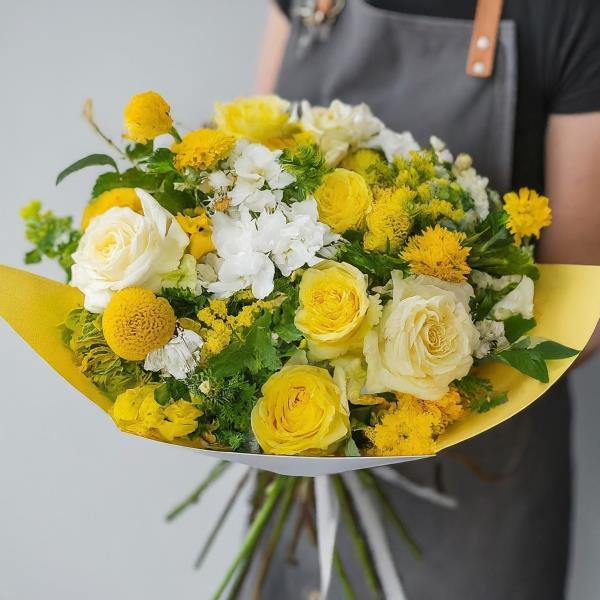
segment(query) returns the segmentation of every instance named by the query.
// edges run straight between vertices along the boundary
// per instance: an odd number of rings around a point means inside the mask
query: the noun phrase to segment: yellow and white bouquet
[[[11,295],[3,291],[2,314],[59,372],[108,412],[121,430],[154,439],[219,452],[240,453],[240,462],[285,474],[263,489],[266,508],[272,511],[278,497],[295,493],[298,481],[285,475],[322,475],[428,455],[502,421],[534,400],[563,373],[578,352],[564,344],[582,348],[597,321],[598,272],[591,267],[536,266],[532,244],[552,219],[548,199],[527,188],[498,197],[465,153],[455,157],[435,136],[422,148],[409,133],[391,132],[365,105],[351,106],[335,100],[329,107],[290,103],[273,95],[217,104],[210,125],[181,135],[175,128],[168,103],[154,91],[133,96],[124,111],[126,147],[110,142],[117,155],[91,154],[63,170],[57,181],[84,167],[105,166],[108,170],[97,178],[79,227],[32,202],[22,210],[27,237],[35,246],[25,257],[30,264],[45,256],[57,259],[66,272],[69,287],[3,267],[2,275]],[[33,330],[21,316],[29,311],[44,315]],[[104,139],[88,107],[87,118]]]

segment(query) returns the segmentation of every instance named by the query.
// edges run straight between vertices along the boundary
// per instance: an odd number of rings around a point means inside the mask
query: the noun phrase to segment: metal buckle
[[[347,0],[335,0],[329,10],[325,12],[319,9],[317,5],[317,0],[297,0],[294,4],[291,11],[292,17],[301,21],[303,28],[298,41],[297,53],[302,54],[314,43],[326,41],[337,18],[344,8]]]

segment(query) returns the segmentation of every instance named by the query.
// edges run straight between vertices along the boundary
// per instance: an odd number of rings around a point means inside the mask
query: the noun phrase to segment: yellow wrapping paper
[[[74,288],[24,271],[0,265],[0,314],[17,333],[48,363],[67,381],[107,413],[112,402],[96,388],[79,370],[73,360],[71,352],[61,342],[57,327],[72,309],[82,305],[83,295]],[[536,282],[535,315],[538,325],[531,335],[547,338],[577,349],[583,349],[591,336],[600,317],[600,267],[564,265],[540,265],[541,278]],[[575,359],[548,362],[550,381],[544,384],[525,376],[502,364],[488,364],[479,371],[481,375],[490,378],[498,391],[507,391],[510,400],[506,403],[484,414],[472,414],[449,428],[438,440],[438,451],[479,434],[504,421],[525,408],[539,397],[562,376]],[[362,467],[372,466],[373,458],[351,459],[360,462]],[[314,458],[310,461],[349,461],[343,458]],[[283,460],[290,461],[290,457],[263,457]],[[208,452],[213,456],[223,453]]]

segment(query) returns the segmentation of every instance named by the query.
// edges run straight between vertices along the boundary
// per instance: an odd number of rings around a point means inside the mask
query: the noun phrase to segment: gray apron
[[[388,535],[409,600],[557,600],[563,598],[568,549],[570,500],[570,407],[566,385],[562,379],[547,396],[503,425],[430,459],[418,461],[397,468],[413,480],[441,488],[458,499],[459,509],[450,511],[430,504],[394,487],[385,488],[423,551],[422,559],[415,559],[390,526]],[[424,144],[432,133],[442,138],[455,153],[466,151],[474,157],[478,171],[490,177],[491,186],[503,192],[511,187],[517,72],[516,23],[503,21],[500,26],[495,69],[491,78],[483,79],[466,75],[465,64],[473,25],[471,21],[399,14],[370,6],[363,0],[348,0],[327,38],[299,51],[299,38],[304,34],[302,21],[295,19],[276,91],[289,100],[307,99],[322,106],[337,98],[349,103],[367,102],[388,127],[398,131],[409,130]],[[316,551],[305,538],[300,546],[297,565],[288,564],[282,551],[276,557],[262,598],[272,600],[304,599],[320,586]],[[342,529],[337,537],[341,553],[360,600],[371,598],[353,548]],[[329,599],[344,598],[339,582],[334,580]]]

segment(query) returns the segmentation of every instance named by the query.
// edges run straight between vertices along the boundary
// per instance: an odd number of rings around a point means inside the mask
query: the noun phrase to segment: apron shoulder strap
[[[488,78],[493,74],[497,42],[499,29],[503,6],[503,0],[478,0],[466,68],[466,73],[471,76],[483,78]]]

